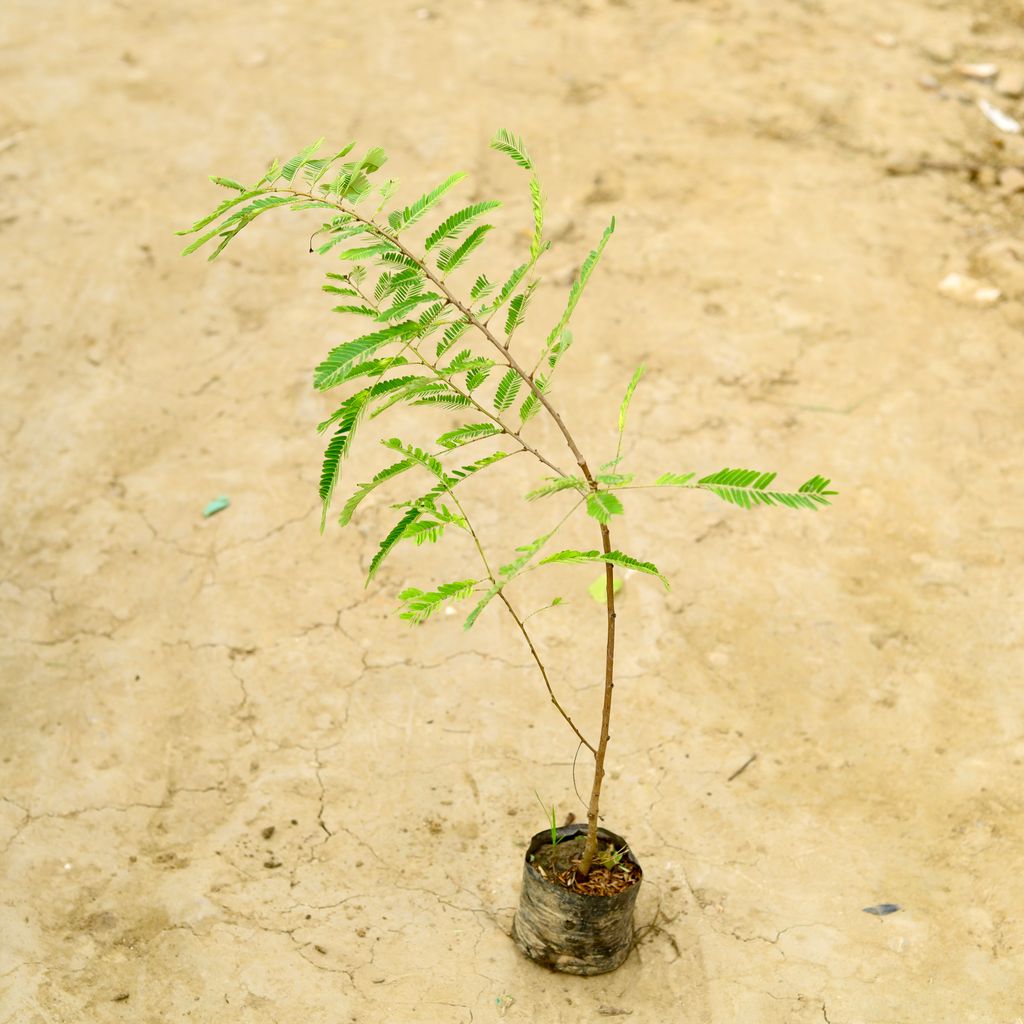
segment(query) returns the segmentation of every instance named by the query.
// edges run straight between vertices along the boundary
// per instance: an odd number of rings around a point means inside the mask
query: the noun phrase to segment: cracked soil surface
[[[996,130],[976,101],[1022,116],[1013,78],[1024,63],[1024,18],[1013,0],[706,0],[630,0],[229,4],[7,1],[0,16],[0,240],[4,247],[0,651],[0,1022],[272,1024],[627,1020],[632,1024],[1013,1024],[1024,1017],[1022,472],[1024,279],[1022,136]],[[518,263],[529,218],[524,176],[486,147],[500,125],[524,134],[544,178],[555,250],[520,342],[534,346],[559,310],[574,269],[614,213],[619,227],[576,319],[576,342],[555,392],[592,463],[614,450],[615,405],[635,365],[649,366],[632,408],[627,466],[641,475],[753,465],[792,485],[822,472],[842,493],[826,512],[741,511],[704,494],[631,495],[615,544],[667,572],[674,589],[629,576],[621,593],[621,652],[603,820],[629,838],[644,869],[638,949],[618,972],[592,980],[551,975],[520,958],[508,937],[527,840],[544,825],[533,793],[581,816],[570,773],[576,742],[548,703],[514,627],[494,605],[468,636],[450,616],[413,631],[394,618],[394,593],[471,568],[464,543],[398,551],[368,591],[360,575],[400,493],[367,502],[353,527],[317,534],[318,422],[332,406],[310,387],[310,369],[344,330],[318,288],[329,263],[306,256],[307,225],[290,214],[256,224],[216,264],[180,259],[174,231],[214,204],[210,172],[249,179],[317,136],[388,148],[406,201],[458,167],[472,174],[461,197],[507,199],[488,251],[497,269]],[[602,614],[585,591],[594,573],[568,566],[522,588],[525,607],[561,592],[567,605],[535,620],[561,697],[592,735],[600,712]],[[541,475],[520,458],[467,493],[497,559],[559,510],[517,500]],[[957,299],[937,287],[953,271],[1001,294]],[[341,489],[382,465],[365,435]],[[959,74],[961,61],[999,64],[999,82]],[[420,440],[415,421],[396,411],[384,431]],[[536,420],[535,442],[560,453],[557,436]],[[223,493],[231,508],[204,521],[203,505]],[[903,908],[887,918],[862,912],[885,901]],[[594,544],[585,521],[565,546]]]

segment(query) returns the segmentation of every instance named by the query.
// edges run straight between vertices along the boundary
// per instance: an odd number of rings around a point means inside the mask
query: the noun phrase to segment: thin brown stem
[[[584,876],[588,875],[597,849],[597,830],[601,790],[605,771],[604,766],[609,737],[610,718],[614,685],[614,660],[616,612],[614,602],[614,566],[610,563],[606,563],[607,634],[605,676],[601,727],[599,743],[595,756],[595,769],[588,810],[588,834],[583,856],[578,871]],[[605,555],[611,552],[610,534],[606,524],[601,524],[602,545]]]
[[[550,683],[546,669],[538,653],[526,628],[524,621],[515,610],[506,596],[503,589],[498,591],[498,596],[503,602],[525,639],[545,683],[551,702],[569,725],[582,744],[588,748],[596,757],[598,752],[594,747],[582,734],[557,699]]]
[[[498,594],[523,636],[543,679],[552,703],[570,727],[581,743],[596,754],[595,748],[582,734],[570,716],[556,698],[545,666],[522,619],[504,593],[503,589],[499,589]],[[458,498],[450,487],[445,488],[462,516],[479,554],[487,575],[492,585],[497,586],[497,582],[478,536]]]

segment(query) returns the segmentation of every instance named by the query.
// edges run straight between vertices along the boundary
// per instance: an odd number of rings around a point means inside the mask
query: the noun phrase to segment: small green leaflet
[[[401,356],[395,356],[379,359],[369,360],[360,363],[348,371],[345,378],[346,382],[362,376],[379,376],[391,368],[409,365],[407,360]]]
[[[533,293],[540,282],[534,280],[524,291],[517,295],[510,301],[505,324],[506,339],[510,339],[517,328],[521,325],[525,318],[526,310]]]
[[[457,428],[438,437],[436,443],[447,449],[453,449],[502,432],[494,423],[481,423],[479,424],[472,424]]]
[[[196,222],[190,228],[179,231],[177,235],[186,235],[202,229],[217,219],[224,213],[248,199],[255,199],[249,205],[237,210],[217,226],[183,249],[181,255],[190,255],[211,239],[224,231],[227,226],[237,221],[241,221],[235,230],[235,234],[257,215],[274,206],[286,204],[294,201],[294,197],[268,197],[257,191],[244,193],[224,201],[209,215]]]
[[[500,129],[490,143],[491,148],[507,155],[518,165],[527,170],[533,170],[532,161],[527,152],[522,139],[505,129]]]
[[[383,469],[374,476],[370,482],[359,485],[357,490],[348,500],[342,510],[339,520],[341,526],[348,525],[356,509],[369,493],[387,481],[411,468],[415,463],[410,459],[404,459]]]
[[[288,160],[282,169],[280,176],[291,182],[296,173],[313,155],[318,150],[325,140],[322,138],[303,149],[300,153]]]
[[[432,207],[436,205],[446,192],[466,176],[461,172],[452,175],[433,190],[423,195],[412,204],[401,211],[396,211],[390,214],[388,218],[391,228],[396,232],[401,231],[415,223],[425,215]]]
[[[337,313],[358,315],[374,319],[378,319],[378,313],[376,309],[361,305],[339,305],[332,308],[332,312]]]
[[[693,473],[679,474],[667,472],[657,478],[654,482],[656,486],[672,486],[681,487],[686,486],[688,482],[695,474]]]
[[[437,263],[439,269],[446,275],[452,272],[465,262],[475,249],[481,245],[489,231],[493,229],[492,225],[485,224],[477,226],[456,249],[442,248],[438,254]]]
[[[466,619],[463,625],[464,630],[469,630],[482,612],[494,597],[524,568],[550,537],[552,533],[548,533],[523,546],[517,547],[516,550],[521,553],[516,559],[499,569],[499,580],[488,589]]]
[[[377,320],[381,322],[388,322],[408,315],[419,305],[428,302],[434,302],[441,296],[434,292],[419,292],[396,302],[393,306],[377,314]]]
[[[532,390],[524,399],[519,409],[520,420],[524,424],[537,414],[541,405],[537,392],[546,393],[548,388],[548,378],[544,375],[538,375],[533,381],[536,391]]]
[[[569,489],[573,489],[582,494],[587,494],[587,482],[580,477],[549,477],[544,484],[526,494],[526,500],[531,502],[543,497]]]
[[[587,496],[587,514],[602,524],[606,524],[613,515],[623,514],[624,509],[619,497],[608,491],[594,491]]]
[[[212,175],[208,177],[211,182],[220,186],[236,190],[242,192],[246,192],[246,187],[233,179]]]
[[[538,178],[534,174],[530,181],[531,202],[534,220],[534,230],[531,240],[531,259],[536,260],[542,251],[544,218],[544,206],[541,188]]]
[[[421,546],[425,543],[435,543],[443,537],[446,522],[441,522],[426,520],[421,518],[406,529],[402,539],[411,539],[417,546]]]
[[[388,159],[385,151],[380,147],[374,147],[369,150],[360,163],[359,167],[372,173],[377,171]]]
[[[424,623],[446,600],[462,600],[471,595],[478,582],[477,580],[463,580],[442,584],[433,591],[424,591],[417,588],[408,588],[399,594],[399,599],[406,605],[400,613],[398,617],[416,624]]]
[[[815,510],[821,505],[830,505],[828,498],[838,492],[828,490],[829,480],[817,475],[804,483],[797,492],[778,492],[765,489],[775,479],[776,473],[762,473],[758,471],[728,468],[700,479],[698,486],[739,507],[750,509],[758,505],[769,505],[779,504],[792,508],[805,508]]]
[[[559,321],[549,334],[545,344],[545,352],[549,351],[556,342],[568,324],[579,301],[586,285],[604,250],[615,228],[615,221],[614,216],[605,230],[597,247],[589,253],[582,266],[578,276],[572,285],[566,307]]]
[[[494,365],[493,361],[487,360],[484,363],[475,367],[468,372],[466,378],[466,388],[470,394],[480,387],[487,379]]]
[[[413,462],[422,466],[439,479],[445,480],[445,473],[442,464],[433,456],[419,448],[408,445],[399,438],[390,438],[381,442],[384,447],[402,454]]]
[[[441,341],[437,343],[436,354],[439,359],[442,356],[469,330],[470,324],[464,317],[450,324],[445,330]]]
[[[368,397],[367,391],[362,391],[346,401],[336,415],[339,420],[338,426],[324,453],[319,488],[319,496],[322,502],[321,533],[324,529],[327,515],[336,485],[340,476],[340,466],[342,458],[347,454],[357,422]]]
[[[489,281],[485,274],[480,274],[476,280],[470,291],[470,295],[473,300],[485,297],[492,291],[495,285]]]
[[[408,527],[418,519],[423,514],[421,508],[413,507],[407,510],[398,522],[382,541],[370,564],[366,581],[367,586],[374,576],[387,556],[403,537]]]
[[[414,400],[412,405],[433,405],[451,409],[461,409],[473,406],[472,400],[466,396],[455,392],[439,392],[434,394],[428,394]]]
[[[516,369],[509,368],[502,377],[497,387],[494,400],[494,408],[499,414],[505,412],[514,404],[522,383],[522,378]]]
[[[344,147],[329,158],[308,160],[302,168],[302,172],[311,186],[315,186],[337,160],[344,156],[354,148],[354,142]]]
[[[470,464],[453,471],[447,478],[452,486],[469,476],[474,474],[494,463],[500,461],[506,457],[507,453],[499,450],[481,458]]]
[[[423,379],[414,374],[396,378],[375,381],[371,386],[346,399],[330,418],[318,424],[317,431],[322,433],[343,416],[353,401],[360,398],[365,399],[367,404],[370,400],[389,394],[394,391],[408,387],[411,382]],[[352,376],[357,376],[354,372]]]
[[[387,242],[352,248],[344,251],[337,257],[342,260],[353,261],[361,260],[391,252],[397,252],[396,247],[391,242]]]
[[[395,391],[384,401],[380,403],[371,415],[371,418],[376,418],[388,409],[401,402],[410,402],[428,396],[449,392],[448,386],[445,382],[425,377],[419,377],[413,380],[408,381],[399,389]]]
[[[428,251],[432,249],[440,242],[455,237],[468,227],[473,220],[485,213],[497,208],[503,205],[498,201],[485,201],[465,207],[445,219],[426,239],[425,247]]]
[[[613,551],[606,554],[595,550],[583,551],[569,549],[561,551],[542,560],[539,564],[560,563],[575,563],[579,564],[597,562],[605,562],[624,569],[628,569],[656,576],[668,590],[669,586],[667,579],[653,563],[639,561],[618,551]]]
[[[618,423],[618,429],[620,436],[624,433],[626,422],[626,415],[632,398],[636,388],[645,370],[645,366],[641,364],[634,373],[630,381],[620,407]]]
[[[363,412],[376,398],[407,386],[409,382],[419,379],[413,375],[387,380],[379,380],[345,400],[330,418],[317,427],[321,432],[336,422],[338,426],[325,452],[322,467],[319,491],[322,504],[321,533],[323,530],[335,487],[341,475],[341,462],[350,449],[356,427]]]
[[[399,179],[389,179],[380,186],[378,191],[381,198],[381,206],[396,193],[399,186]]]
[[[351,369],[365,358],[388,343],[415,335],[420,327],[413,320],[404,322],[344,343],[332,349],[314,371],[314,387],[318,390],[326,390],[346,380]]]

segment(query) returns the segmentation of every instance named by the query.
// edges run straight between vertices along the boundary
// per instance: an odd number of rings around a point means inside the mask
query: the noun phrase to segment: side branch
[[[570,716],[556,698],[544,664],[539,655],[524,622],[500,588],[497,593],[522,634],[541,675],[552,703],[580,741],[596,756],[597,750],[582,734]],[[447,492],[463,517],[482,561],[485,571],[493,586],[498,586],[495,576],[484,551],[478,535],[472,525],[460,501],[452,489],[446,487]]]

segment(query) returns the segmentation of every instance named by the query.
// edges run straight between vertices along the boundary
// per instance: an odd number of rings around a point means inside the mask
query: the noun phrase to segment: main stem
[[[452,305],[466,317],[467,321],[480,331],[527,384],[559,429],[575,459],[591,491],[598,491],[598,485],[583,455],[560,415],[534,380],[533,375],[522,367],[504,344],[491,332],[488,326],[450,291],[443,278],[436,275],[392,234],[373,221],[339,204],[330,204],[361,221],[415,262]],[[614,593],[614,566],[609,562],[605,562],[607,621],[605,672],[601,730],[595,757],[595,771],[588,808],[588,833],[583,856],[577,872],[588,876],[597,848],[597,833],[600,799],[609,734],[610,718],[614,685],[615,612]],[[603,554],[610,554],[612,550],[608,526],[603,522],[600,526]],[[551,466],[549,462],[517,436],[518,440],[544,463]],[[322,197],[293,190],[280,190],[322,201]],[[550,687],[545,673],[545,683]]]
[[[600,738],[595,758],[595,769],[588,810],[588,832],[583,856],[578,871],[584,876],[588,876],[597,848],[597,833],[600,797],[604,773],[605,756],[607,750],[614,683],[614,661],[616,612],[614,602],[614,566],[607,562],[605,567],[606,577],[607,625],[605,676]],[[605,554],[611,553],[610,533],[606,524],[601,524],[602,547]]]

